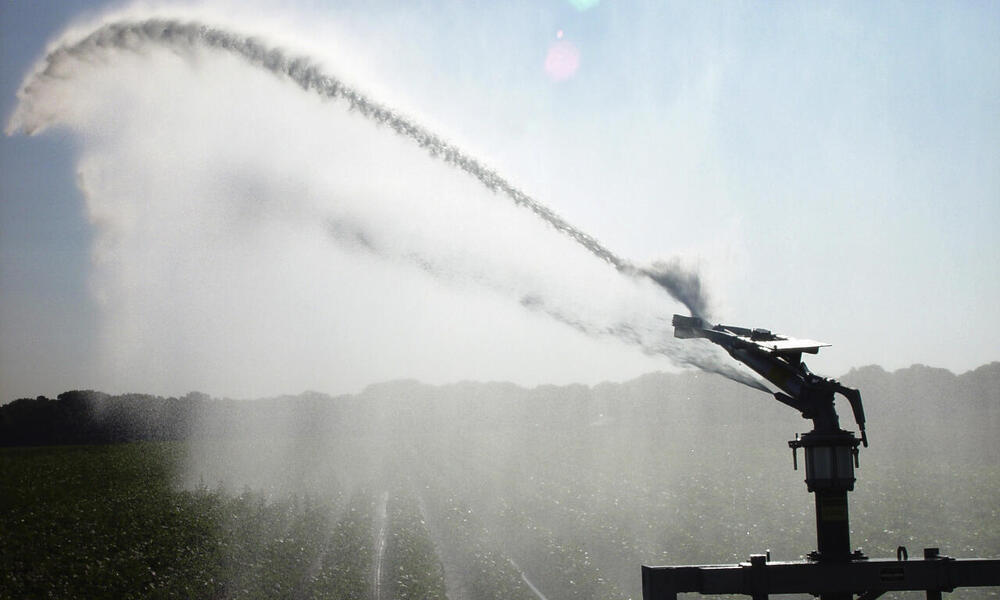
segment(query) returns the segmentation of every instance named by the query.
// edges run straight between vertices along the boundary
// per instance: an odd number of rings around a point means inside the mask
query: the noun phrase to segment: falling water
[[[34,135],[58,116],[32,107],[32,98],[48,80],[62,78],[74,61],[94,59],[110,50],[139,51],[152,43],[181,52],[201,47],[225,51],[325,99],[345,101],[350,110],[416,144],[430,155],[469,174],[489,190],[503,195],[629,278],[650,280],[686,306],[692,315],[705,316],[709,304],[698,273],[685,269],[678,261],[657,263],[650,267],[640,267],[615,254],[590,235],[576,228],[550,209],[516,187],[484,163],[423,126],[359,91],[323,69],[309,56],[291,54],[258,38],[198,22],[173,19],[153,18],[139,21],[120,21],[103,24],[81,39],[73,41],[66,40],[52,49],[26,81],[18,94],[22,102],[8,124],[7,134],[22,131]],[[628,323],[597,328],[546,304],[540,297],[523,298],[522,304],[590,335],[610,335],[641,347],[647,354],[663,354],[682,364],[688,364],[719,373],[736,381],[761,389],[766,389],[749,375],[722,362],[710,351],[688,349],[681,351],[662,340],[638,333]],[[361,229],[346,231],[356,245],[375,254],[384,256]],[[438,271],[432,261],[411,253],[406,258],[432,273]],[[330,233],[336,237],[345,235],[345,231],[331,220]]]

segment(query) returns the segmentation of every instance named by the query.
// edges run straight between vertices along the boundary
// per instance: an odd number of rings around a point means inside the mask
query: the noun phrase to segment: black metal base
[[[824,597],[852,597],[856,594],[859,600],[871,600],[888,591],[926,591],[929,600],[940,599],[942,592],[949,592],[959,587],[1000,586],[1000,559],[957,559],[939,555],[936,549],[925,549],[925,558],[910,560],[870,559],[842,562],[786,562],[768,561],[766,555],[752,555],[749,562],[725,565],[679,566],[642,566],[643,600],[676,600],[678,592],[694,592],[705,594],[745,594],[759,600],[765,599],[771,594],[807,593]]]

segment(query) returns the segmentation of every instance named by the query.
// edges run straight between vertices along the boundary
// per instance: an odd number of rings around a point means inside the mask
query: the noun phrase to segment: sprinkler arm
[[[836,392],[839,393],[849,401],[855,420],[859,427],[861,435],[861,440],[864,447],[868,447],[868,443],[865,426],[865,416],[860,391],[856,389],[849,388],[838,383]]]
[[[673,320],[675,338],[705,338],[722,347],[734,358],[752,369],[783,391],[773,394],[777,400],[799,411],[803,417],[814,421],[817,431],[839,431],[839,422],[833,402],[835,393],[842,394],[849,402],[861,434],[861,442],[868,447],[864,413],[860,391],[844,386],[835,380],[814,375],[801,360],[802,353],[815,354],[828,344],[811,340],[792,339],[764,329],[753,329],[724,325],[712,325],[700,318],[674,315]]]

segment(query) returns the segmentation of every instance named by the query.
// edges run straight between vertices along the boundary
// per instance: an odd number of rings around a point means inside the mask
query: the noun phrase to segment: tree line
[[[166,398],[137,394],[111,396],[102,392],[77,390],[65,392],[52,399],[42,396],[19,399],[0,407],[0,446],[101,444],[145,440],[163,441],[187,439],[190,435],[199,404],[207,401],[207,397],[192,393],[180,398]]]
[[[509,383],[465,382],[436,386],[408,380],[375,384],[355,395],[331,396],[314,392],[257,400],[219,399],[196,391],[177,398],[139,394],[112,395],[92,390],[67,391],[55,397],[21,398],[0,407],[0,446],[70,445],[231,437],[356,435],[384,434],[402,436],[421,431],[454,433],[481,430],[540,428],[548,430],[574,430],[581,427],[621,427],[629,430],[710,432],[727,425],[777,428],[784,432],[804,431],[807,426],[797,414],[759,391],[699,372],[648,374],[626,382],[583,385],[522,387]],[[994,362],[963,374],[917,365],[889,373],[875,366],[852,370],[840,379],[846,384],[861,389],[871,430],[885,443],[889,434],[910,435],[914,430],[951,435],[956,431],[996,430],[1000,425],[1000,362]],[[854,426],[848,413],[841,413],[842,427]]]

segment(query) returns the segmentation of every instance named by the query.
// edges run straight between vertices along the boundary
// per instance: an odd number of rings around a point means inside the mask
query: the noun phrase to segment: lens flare
[[[554,81],[563,81],[572,77],[577,71],[580,65],[580,54],[578,49],[571,42],[561,39],[559,41],[552,44],[549,49],[546,57],[544,66],[546,74]]]

